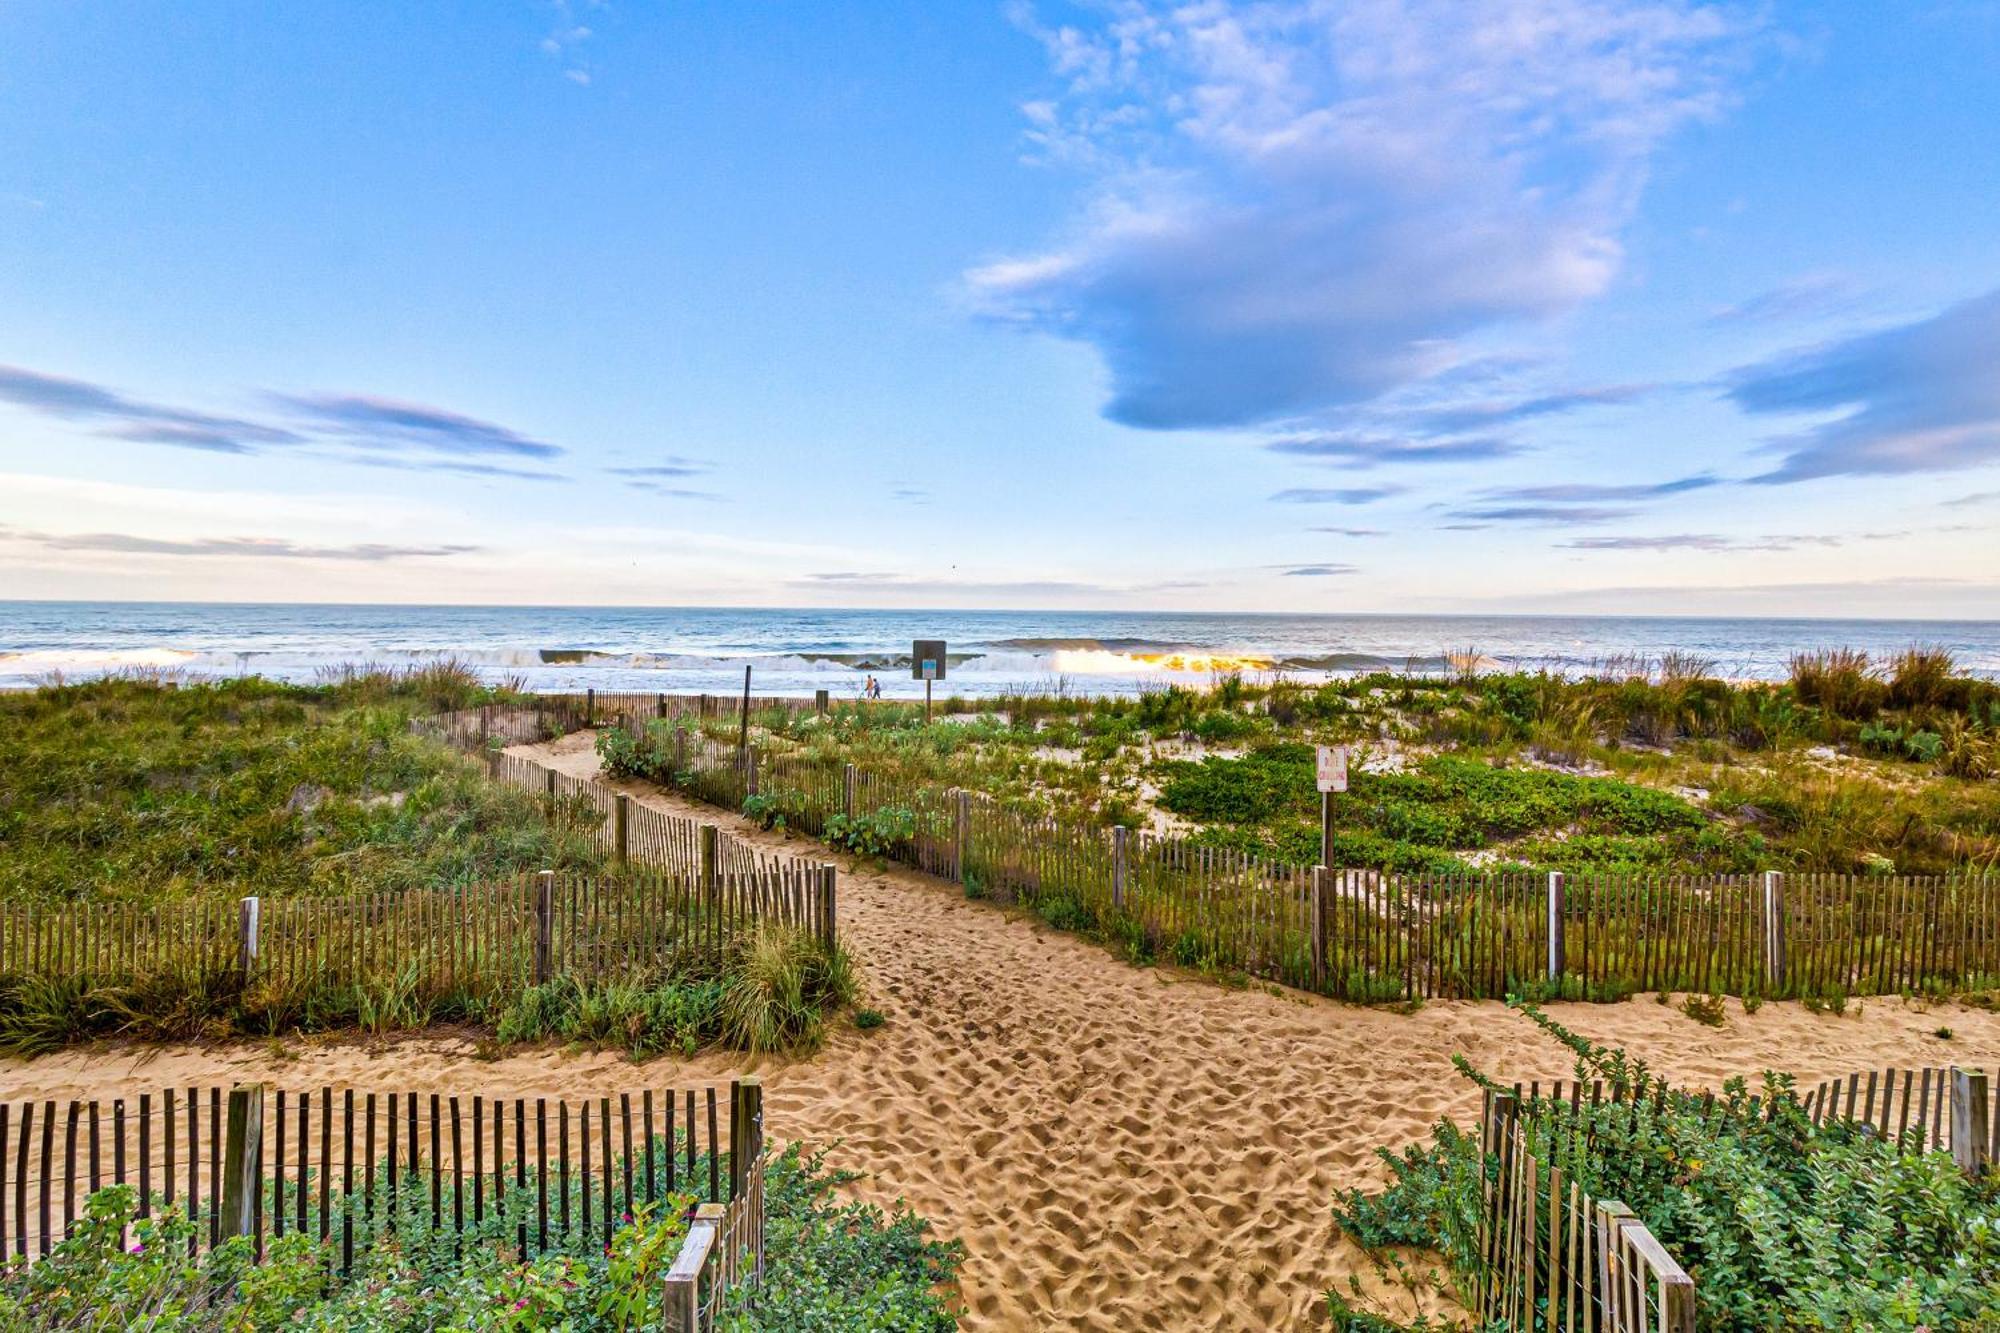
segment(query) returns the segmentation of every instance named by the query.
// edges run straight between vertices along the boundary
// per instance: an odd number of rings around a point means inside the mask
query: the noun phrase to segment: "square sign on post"
[[[1346,747],[1320,746],[1317,750],[1317,788],[1322,793],[1339,793],[1348,790],[1348,753]]]
[[[926,688],[925,725],[929,724],[931,712],[932,682],[945,679],[946,673],[946,640],[913,640],[912,665],[913,678],[924,681]]]
[[[1348,785],[1348,753],[1346,747],[1330,746],[1318,746],[1317,751],[1316,776],[1318,789],[1322,798],[1322,842],[1320,860],[1322,866],[1332,865],[1333,813],[1333,795],[1346,792]]]

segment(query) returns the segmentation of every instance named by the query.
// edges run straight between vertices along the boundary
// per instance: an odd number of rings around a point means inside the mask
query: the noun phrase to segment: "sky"
[[[0,2],[0,598],[1980,617],[2000,611],[2000,0],[1735,4],[1668,0],[1387,0],[645,3],[632,0],[161,4]]]

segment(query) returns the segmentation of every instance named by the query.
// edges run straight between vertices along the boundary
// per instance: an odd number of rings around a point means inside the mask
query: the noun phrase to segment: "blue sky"
[[[11,4],[0,6],[0,596],[204,599],[1992,616],[2000,587],[2000,2],[1712,5],[1673,0],[1271,0],[1266,3],[468,4]]]

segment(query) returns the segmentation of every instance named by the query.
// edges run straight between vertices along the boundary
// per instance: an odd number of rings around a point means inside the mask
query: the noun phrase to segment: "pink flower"
[[[523,1297],[515,1301],[513,1307],[516,1311],[526,1309],[528,1305],[528,1301]]]
[[[129,1247],[129,1253],[136,1255],[143,1253],[145,1247],[143,1242],[136,1242]]]

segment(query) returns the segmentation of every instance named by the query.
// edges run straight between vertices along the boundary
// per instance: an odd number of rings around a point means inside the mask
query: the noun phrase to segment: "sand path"
[[[886,1027],[864,1034],[844,1023],[815,1057],[764,1064],[769,1124],[777,1137],[843,1142],[836,1159],[871,1175],[859,1192],[884,1202],[902,1197],[969,1248],[963,1287],[970,1329],[1285,1329],[1316,1326],[1320,1292],[1368,1266],[1356,1249],[1334,1236],[1328,1204],[1337,1189],[1377,1182],[1374,1146],[1415,1140],[1440,1113],[1471,1118],[1477,1093],[1450,1068],[1454,1052],[1495,1073],[1530,1079],[1568,1075],[1562,1052],[1497,1003],[1433,1003],[1407,1016],[1131,967],[1089,944],[960,894],[954,886],[901,870],[842,864],[839,910],[841,936],[863,964],[869,1001],[889,1014]],[[2000,1051],[2000,1016],[1951,1005],[1926,1009],[1882,999],[1842,1018],[1773,1003],[1748,1016],[1732,1001],[1720,1030],[1645,998],[1622,1004],[1553,1006],[1559,1018],[1596,1039],[1622,1044],[1680,1079],[1711,1084],[1773,1064],[1815,1077],[1870,1067],[1952,1062],[1991,1065]],[[0,1068],[5,1096],[92,1096],[129,1078],[149,1083],[258,1076],[304,1085],[349,1082],[575,1094],[639,1084],[621,1056],[539,1050],[483,1062],[459,1039],[417,1038],[396,1042],[74,1052]],[[637,785],[633,795],[668,812],[697,815],[771,848],[824,857],[817,845],[756,832],[725,814]],[[654,1086],[746,1068],[740,1057],[651,1064],[642,1079]],[[586,742],[576,738],[531,752],[580,777],[597,771]]]

